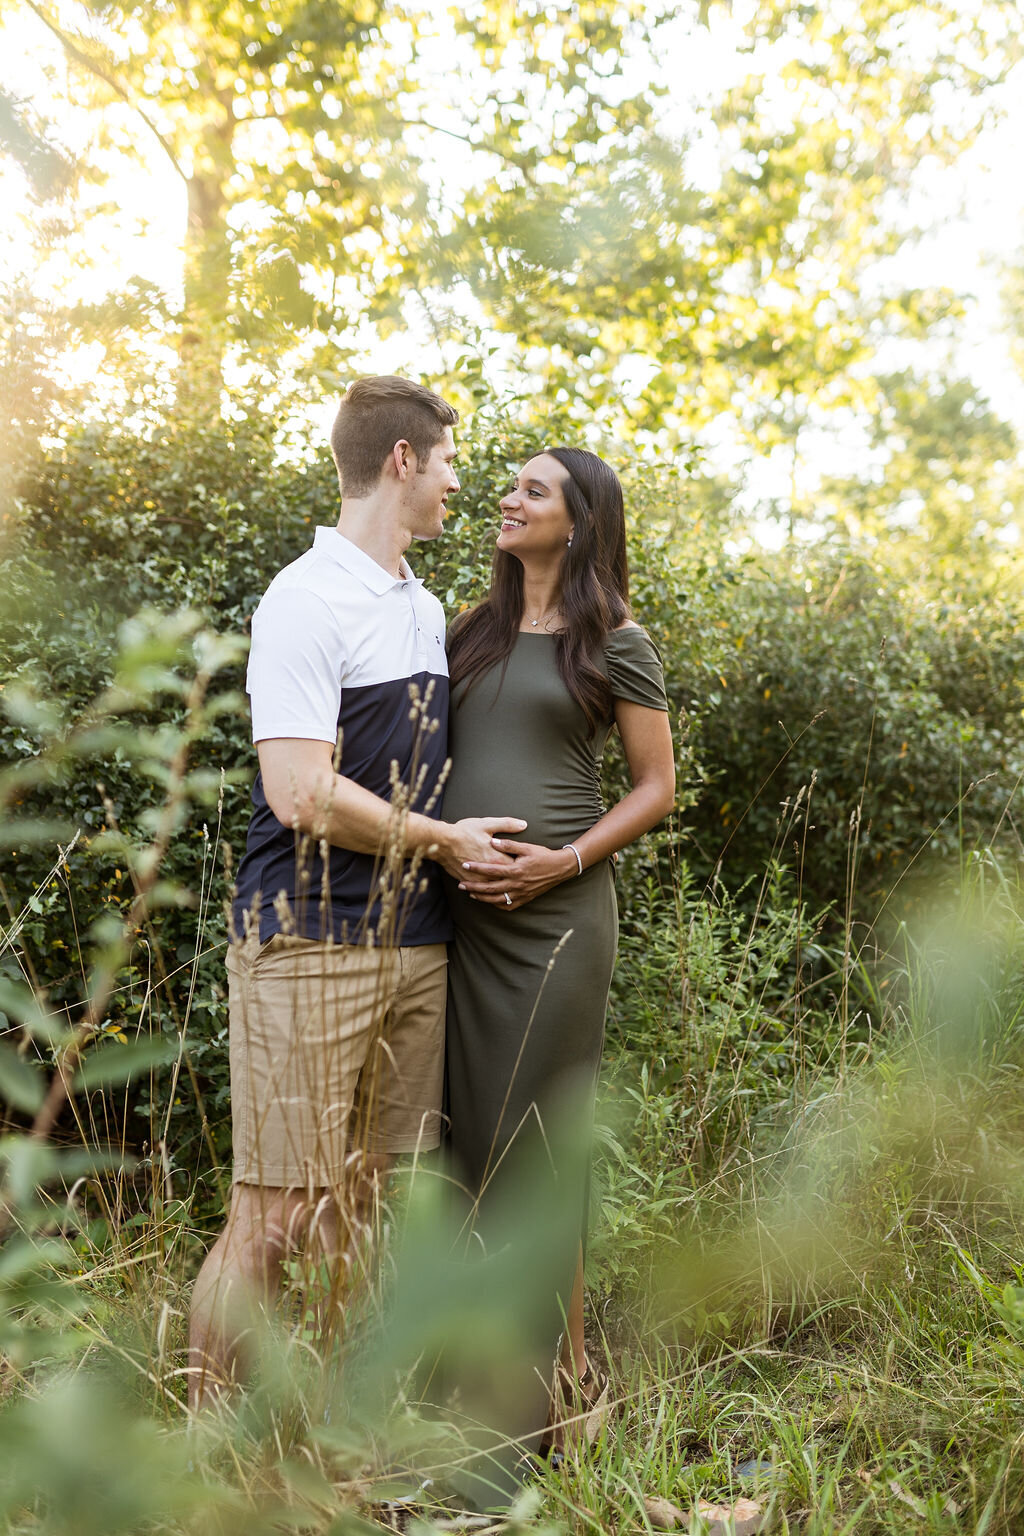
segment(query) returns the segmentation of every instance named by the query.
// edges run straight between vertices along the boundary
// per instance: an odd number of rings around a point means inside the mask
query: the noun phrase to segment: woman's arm
[[[668,713],[639,704],[615,700],[615,718],[623,744],[632,785],[632,789],[574,843],[584,869],[604,860],[648,831],[668,814],[674,804],[675,786],[674,754]],[[572,849],[556,849],[494,837],[490,840],[497,854],[513,856],[513,866],[476,862],[465,863],[461,886],[472,898],[512,910],[579,873]],[[505,902],[505,891],[512,900]]]

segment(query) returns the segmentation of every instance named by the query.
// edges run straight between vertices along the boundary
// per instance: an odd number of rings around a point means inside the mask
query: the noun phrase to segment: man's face
[[[417,539],[431,539],[441,535],[448,497],[461,487],[454,468],[456,450],[451,426],[446,427],[442,438],[434,447],[425,462],[416,464],[416,469],[406,482],[406,502],[412,536]]]

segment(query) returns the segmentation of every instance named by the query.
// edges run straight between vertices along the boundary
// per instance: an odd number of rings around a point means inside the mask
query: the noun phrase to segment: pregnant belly
[[[559,846],[581,834],[604,813],[595,787],[554,780],[540,780],[527,773],[510,775],[499,762],[484,775],[461,772],[455,763],[445,790],[443,812],[446,822],[481,816],[522,817],[528,824],[520,840],[551,846]]]

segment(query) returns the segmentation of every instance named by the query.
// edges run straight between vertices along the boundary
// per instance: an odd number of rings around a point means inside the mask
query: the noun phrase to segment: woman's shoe
[[[585,1451],[596,1442],[608,1418],[610,1410],[610,1380],[606,1373],[595,1368],[588,1360],[584,1371],[578,1378],[560,1362],[556,1366],[551,1401],[549,1429],[540,1447],[540,1454],[552,1462],[556,1456],[563,1461],[566,1454],[577,1455]]]
[[[580,1407],[576,1411],[582,1415],[578,1438],[581,1448],[591,1446],[596,1443],[609,1417],[610,1411],[610,1379],[607,1373],[593,1367],[588,1359],[585,1371],[576,1384]]]

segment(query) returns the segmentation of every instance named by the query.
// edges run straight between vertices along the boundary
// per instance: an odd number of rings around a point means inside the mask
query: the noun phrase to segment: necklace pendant
[[[531,621],[532,627],[537,627],[539,620],[535,619]]]

